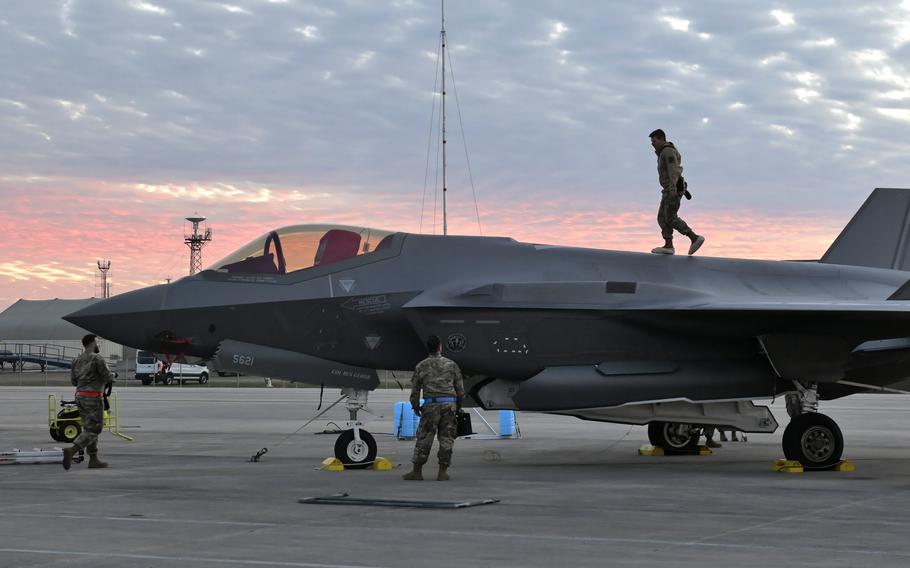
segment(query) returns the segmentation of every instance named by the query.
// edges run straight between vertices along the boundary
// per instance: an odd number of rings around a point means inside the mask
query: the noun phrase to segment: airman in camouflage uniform
[[[107,386],[112,384],[114,379],[104,359],[100,354],[95,335],[89,334],[81,339],[85,350],[73,363],[71,369],[71,382],[76,388],[75,397],[81,421],[82,431],[75,440],[72,447],[63,449],[63,469],[69,470],[72,462],[73,455],[81,449],[87,449],[90,458],[88,468],[107,468],[108,464],[99,460],[97,442],[103,428],[104,412],[103,392]]]
[[[427,340],[429,356],[417,365],[412,380],[412,387],[410,401],[415,413],[421,418],[417,434],[417,439],[413,456],[413,470],[404,476],[404,480],[423,480],[422,468],[429,458],[434,435],[438,437],[439,443],[438,455],[439,469],[437,480],[444,481],[450,479],[447,470],[451,463],[452,450],[457,433],[456,413],[460,410],[465,395],[461,370],[455,362],[441,355],[441,341],[435,334]],[[424,405],[420,408],[421,390],[423,393]]]
[[[674,255],[673,236],[674,229],[691,239],[691,244],[687,254],[692,255],[704,244],[705,238],[696,234],[678,215],[682,197],[685,192],[684,188],[680,190],[678,184],[682,174],[681,155],[674,145],[666,140],[666,134],[659,129],[650,133],[651,143],[657,155],[657,166],[662,195],[657,219],[665,242],[663,246],[652,249],[652,253]]]

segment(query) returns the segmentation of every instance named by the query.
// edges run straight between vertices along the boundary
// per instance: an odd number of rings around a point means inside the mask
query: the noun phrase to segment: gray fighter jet
[[[368,464],[376,454],[376,442],[356,419],[369,391],[378,386],[377,369],[409,370],[425,356],[424,339],[432,333],[442,337],[445,353],[464,369],[470,405],[570,415],[589,420],[647,425],[651,443],[673,451],[695,448],[704,426],[722,426],[752,433],[773,433],[779,426],[768,408],[752,402],[786,396],[792,418],[783,435],[784,456],[810,467],[828,467],[842,458],[843,436],[835,421],[818,412],[819,402],[861,392],[897,392],[910,373],[910,245],[910,190],[877,189],[819,262],[766,261],[657,255],[521,243],[509,238],[407,234],[335,225],[299,225],[272,230],[204,271],[175,282],[118,295],[66,316],[71,323],[123,344],[185,360],[205,360],[212,368],[344,388],[351,425],[336,441],[336,456],[348,465]]]

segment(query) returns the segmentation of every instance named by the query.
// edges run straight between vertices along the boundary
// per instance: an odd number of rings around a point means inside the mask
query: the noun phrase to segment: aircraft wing
[[[484,284],[460,293],[443,289],[428,291],[416,297],[403,307],[416,310],[443,310],[447,315],[463,310],[562,310],[603,312],[604,317],[620,317],[627,325],[703,336],[706,342],[718,337],[756,338],[781,378],[835,382],[865,369],[878,369],[874,384],[887,384],[896,378],[886,370],[910,357],[910,302],[894,300],[822,301],[815,298],[769,297],[724,297],[684,287],[642,282],[534,282]]]

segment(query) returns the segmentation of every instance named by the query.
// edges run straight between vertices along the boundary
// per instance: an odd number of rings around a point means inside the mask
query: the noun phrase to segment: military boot
[[[89,460],[88,469],[99,469],[108,467],[108,463],[102,461],[98,458],[97,453],[90,453],[89,456]]]
[[[672,239],[665,239],[665,243],[663,247],[658,247],[654,248],[651,252],[655,254],[659,254],[672,255],[676,253],[674,248]]]
[[[701,236],[693,234],[690,238],[692,242],[688,251],[688,255],[692,255],[699,250],[706,240],[704,236]]]
[[[62,465],[65,470],[69,470],[71,466],[74,454],[81,448],[74,445],[73,447],[63,449],[63,456]]]
[[[447,472],[449,466],[447,465],[440,464],[438,473],[437,477],[437,481],[448,481],[450,478]]]
[[[412,471],[404,475],[403,478],[405,480],[423,480],[422,470],[423,464],[414,463]]]

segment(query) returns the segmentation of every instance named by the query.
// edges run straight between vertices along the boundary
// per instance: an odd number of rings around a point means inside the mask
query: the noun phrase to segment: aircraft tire
[[[824,414],[816,413],[806,413],[794,417],[785,429],[782,443],[784,454],[787,460],[798,461],[806,468],[813,469],[822,469],[830,467],[840,462],[842,457],[844,442],[842,432],[834,420]]]
[[[683,438],[675,434],[672,429],[677,423],[665,422],[652,422],[648,424],[648,435],[651,445],[672,451],[692,451],[698,448],[698,444],[700,435],[693,435]]]
[[[335,445],[335,457],[343,463],[346,468],[355,469],[362,469],[370,467],[375,459],[377,454],[378,447],[374,438],[370,433],[363,429],[359,430],[361,441],[364,443],[360,445],[355,442],[353,428],[343,432],[337,439]]]

